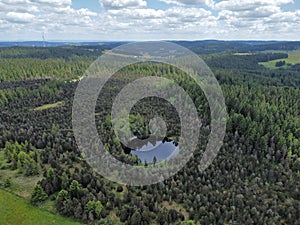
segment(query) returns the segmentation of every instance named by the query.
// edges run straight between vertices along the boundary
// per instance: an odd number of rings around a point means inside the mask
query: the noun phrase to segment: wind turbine
[[[46,47],[45,42],[45,34],[46,33],[42,32],[43,46],[44,47]]]

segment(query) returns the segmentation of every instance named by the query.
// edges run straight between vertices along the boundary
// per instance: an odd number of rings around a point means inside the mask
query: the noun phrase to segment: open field
[[[0,206],[1,204],[0,211],[0,224],[3,225],[17,225],[15,224],[22,225],[57,225],[55,224],[64,225],[77,225],[81,224],[70,220],[43,210],[31,205],[28,201],[12,194],[1,189],[0,190]]]
[[[232,55],[240,56],[244,56],[253,55],[253,53],[235,53]]]
[[[60,107],[64,105],[64,102],[58,102],[51,104],[47,104],[34,108],[34,111],[39,111],[48,109],[52,108],[56,108]]]
[[[30,194],[32,191],[36,183],[40,180],[41,180],[42,176],[25,177],[22,175],[18,174],[18,172],[17,170],[13,171],[9,170],[1,170],[0,181],[1,182],[6,181],[4,180],[9,179],[11,184],[7,189],[12,192],[24,198],[29,199],[30,198]]]
[[[26,177],[19,173],[18,170],[13,170],[1,168],[0,173],[0,184],[5,182],[4,181],[8,179],[10,182],[10,186],[5,189],[9,190],[11,192],[15,193],[15,194],[24,198],[29,199],[32,191],[37,182],[42,179],[42,175],[36,176],[32,176]],[[4,154],[0,150],[0,167],[5,167],[6,163],[4,159]]]
[[[35,185],[41,180],[43,176],[41,174],[37,176],[31,176],[27,177],[22,174],[17,170],[12,170],[6,167],[8,166],[8,165],[4,159],[4,155],[2,151],[0,151],[0,185],[6,191],[13,194],[28,200],[30,199],[31,193]],[[54,213],[56,213],[55,206],[55,202],[50,200],[51,199],[47,199],[47,200],[39,205],[37,206],[41,209]],[[10,184],[10,185],[5,187],[5,181],[6,181],[9,180]]]
[[[300,49],[293,51],[272,51],[275,53],[287,53],[289,55],[288,58],[284,59],[280,59],[274,60],[268,62],[264,62],[260,63],[262,65],[266,67],[266,68],[275,69],[280,67],[275,67],[276,62],[281,61],[285,61],[286,63],[286,65],[280,68],[285,68],[288,67],[288,64],[299,64],[300,62]]]

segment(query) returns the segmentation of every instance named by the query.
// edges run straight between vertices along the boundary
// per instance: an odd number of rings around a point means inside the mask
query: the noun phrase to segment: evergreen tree
[[[41,202],[45,201],[48,197],[46,193],[42,187],[40,186],[42,185],[37,184],[34,188],[31,195],[31,202],[35,204],[41,203]]]

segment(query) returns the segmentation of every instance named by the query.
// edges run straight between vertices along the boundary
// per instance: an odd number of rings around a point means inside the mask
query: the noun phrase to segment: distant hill
[[[286,51],[300,49],[300,41],[230,41],[208,40],[203,40],[199,41],[169,41],[190,49],[198,54],[206,54],[217,53],[226,51],[235,52],[256,52],[270,50],[284,50]],[[123,44],[130,43],[128,42],[90,42],[74,42],[70,41],[54,42],[32,41],[26,41],[24,42],[0,42],[0,47],[11,47],[15,46],[28,47],[49,47],[72,46],[100,46],[109,49],[111,49]]]
[[[222,52],[226,51],[237,52],[256,52],[270,50],[295,50],[300,48],[300,42],[296,42],[274,41],[224,41],[210,40],[205,41],[173,41],[175,43],[190,49],[195,52],[199,54],[208,54]]]
[[[17,46],[24,47],[50,47],[69,46],[99,46],[99,45],[103,46],[108,46],[115,47],[124,43],[127,43],[125,42],[74,42],[70,41],[54,42],[33,41],[32,41],[26,41],[22,42],[0,42],[0,47],[13,47]]]

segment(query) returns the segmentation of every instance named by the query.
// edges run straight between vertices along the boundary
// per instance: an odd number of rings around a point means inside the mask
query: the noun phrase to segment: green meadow
[[[48,109],[52,108],[56,108],[60,107],[64,105],[64,102],[55,102],[57,103],[50,104],[46,104],[35,108],[34,111],[39,111]]]
[[[286,53],[288,54],[288,58],[274,60],[266,62],[261,62],[260,64],[270,69],[283,68],[289,67],[289,65],[298,64],[300,64],[300,49],[292,51],[271,51],[274,52]],[[277,67],[275,66],[278,61],[285,61],[286,63],[286,65],[282,67]]]
[[[29,201],[1,189],[0,190],[0,224],[3,225],[79,225],[82,223],[75,222],[69,219],[56,215],[44,210],[38,208],[30,204]]]

